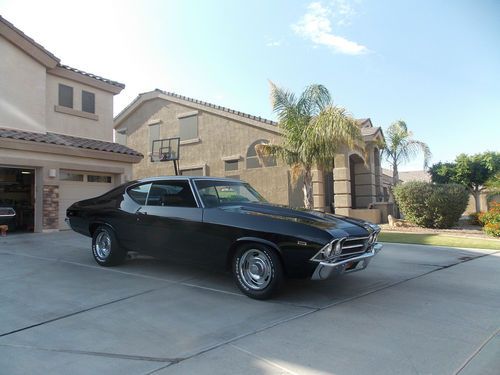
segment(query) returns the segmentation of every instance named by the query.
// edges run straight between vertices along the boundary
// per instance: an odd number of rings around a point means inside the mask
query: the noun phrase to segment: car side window
[[[184,180],[160,181],[153,183],[148,196],[147,203],[148,206],[157,206],[180,207],[197,207],[197,205],[192,192],[188,181]]]
[[[138,185],[128,189],[127,193],[135,202],[141,205],[145,205],[146,203],[147,197],[150,190],[152,184],[151,183],[147,183],[147,184]]]

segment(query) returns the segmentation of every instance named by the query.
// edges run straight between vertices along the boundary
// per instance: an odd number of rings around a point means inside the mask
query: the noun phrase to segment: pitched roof
[[[80,70],[66,65],[60,64],[57,65],[62,68],[82,75],[91,78],[95,79],[102,82],[107,83],[120,88],[125,88],[125,84],[105,78],[97,75]]]
[[[207,107],[209,109],[220,111],[243,118],[259,122],[259,123],[274,126],[278,126],[277,122],[258,116],[251,115],[246,113],[204,101],[185,96],[171,92],[163,91],[165,90],[156,89],[152,91],[141,93],[128,105],[114,118],[116,127],[117,122],[121,122],[125,118],[129,116],[127,112],[131,112],[140,104],[141,100],[147,100],[156,98],[160,95],[195,104],[195,105]],[[149,97],[149,99],[145,99],[145,97]]]
[[[258,116],[256,116],[208,102],[196,99],[171,92],[158,89],[152,91],[141,93],[117,115],[114,119],[115,124],[114,127],[117,128],[121,122],[127,118],[142,102],[163,96],[163,99],[171,98],[177,100],[185,102],[192,103],[197,106],[202,106],[207,108],[207,110],[217,111],[224,112],[233,116],[240,117],[241,121],[250,120],[256,122],[258,126],[267,127],[267,129],[277,133],[281,133],[281,129],[278,127],[278,123],[274,121]],[[360,126],[361,134],[368,137],[373,136],[380,132],[382,137],[384,136],[380,127],[373,127],[370,117],[364,119],[356,119],[356,123]]]
[[[60,59],[44,47],[15,26],[0,15],[0,35],[2,35],[8,40],[20,48],[36,60],[43,64],[52,74],[56,69],[53,68],[61,68],[104,83],[123,89],[125,85],[121,83],[93,74],[62,64],[61,64]],[[1,26],[5,26],[2,30]]]
[[[364,127],[372,127],[371,119],[369,118],[364,118],[362,119],[356,119],[356,121],[357,125],[363,128]]]
[[[171,92],[164,91],[159,89],[155,89],[155,91],[159,92],[165,95],[201,105],[219,110],[237,115],[246,118],[265,123],[271,125],[277,126],[278,124],[277,122],[261,117],[256,116],[225,107],[217,105],[212,103],[199,100]]]
[[[10,22],[8,21],[0,15],[0,23],[3,23],[9,28],[23,38],[34,46],[42,51],[50,58],[56,61],[57,63],[61,60],[58,58],[44,47],[33,39],[25,34],[25,33],[16,27]]]
[[[0,138],[12,139],[36,142],[78,148],[109,152],[134,156],[143,157],[142,154],[128,147],[116,143],[97,140],[77,137],[48,132],[49,133],[39,133],[16,130],[14,129],[0,128]]]
[[[377,133],[382,128],[378,127],[364,127],[360,129],[363,136],[373,135]]]
[[[399,176],[399,179],[404,182],[411,181],[419,181],[430,182],[431,180],[431,174],[424,170],[417,170],[415,171],[402,171],[398,172]]]

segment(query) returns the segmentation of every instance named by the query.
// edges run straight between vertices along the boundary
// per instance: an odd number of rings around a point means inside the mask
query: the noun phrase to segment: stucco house
[[[66,208],[75,201],[101,194],[132,177],[132,164],[142,160],[141,154],[125,146],[113,143],[113,97],[124,89],[123,84],[63,65],[58,58],[9,22],[0,16],[0,206],[14,207],[17,212],[17,224],[19,228],[38,232],[67,228],[64,221]]]
[[[114,124],[117,142],[137,150],[145,155],[150,155],[153,140],[180,136],[180,174],[222,176],[242,179],[250,183],[271,202],[297,207],[303,206],[301,185],[292,183],[289,167],[276,159],[259,160],[255,151],[255,145],[264,142],[279,142],[282,134],[276,122],[184,96],[156,89],[139,95],[115,117]],[[368,209],[374,202],[382,201],[381,172],[378,145],[383,139],[382,129],[373,126],[370,119],[357,120],[364,138],[364,151],[342,149],[335,159],[335,169],[328,171],[313,171],[313,181],[314,204],[316,209],[336,212],[340,214],[366,218],[380,223],[381,217],[379,209]],[[133,178],[175,174],[172,163],[155,163],[147,157],[133,166]]]

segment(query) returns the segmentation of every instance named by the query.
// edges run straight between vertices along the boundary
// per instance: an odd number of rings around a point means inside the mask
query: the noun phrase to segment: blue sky
[[[84,2],[0,0],[0,14],[61,58],[63,63],[125,83],[127,87],[115,100],[115,114],[140,93],[159,88],[269,118],[274,118],[270,108],[268,79],[297,93],[310,83],[321,83],[329,88],[336,104],[345,107],[357,118],[370,117],[375,126],[387,127],[393,121],[403,118],[418,139],[428,143],[433,153],[432,162],[451,160],[460,152],[473,153],[489,150],[500,151],[500,1],[479,0],[403,1],[374,0],[298,1],[177,0],[173,1],[88,1]],[[403,170],[421,169],[421,158],[403,166]]]

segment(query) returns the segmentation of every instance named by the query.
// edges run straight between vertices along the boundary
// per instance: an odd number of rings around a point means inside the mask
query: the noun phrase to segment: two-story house
[[[17,213],[17,228],[38,231],[63,229],[67,227],[64,221],[66,208],[75,201],[102,194],[118,184],[132,178],[132,165],[142,159],[141,154],[125,146],[113,143],[113,97],[124,89],[123,84],[63,65],[57,57],[0,16],[0,207],[14,207]]]
[[[141,94],[115,118],[116,140],[146,155],[151,154],[153,140],[175,137],[180,137],[180,174],[222,176],[242,179],[250,183],[271,202],[296,207],[304,206],[301,182],[293,183],[289,167],[279,160],[272,159],[260,160],[255,150],[255,145],[265,142],[279,143],[281,139],[281,131],[276,122],[191,98],[159,90]],[[334,170],[313,171],[314,208],[378,222],[382,220],[381,210],[372,207],[382,200],[381,171],[378,146],[384,140],[380,127],[374,127],[370,119],[357,120],[363,136],[363,151],[344,148],[336,156]],[[147,157],[133,167],[134,178],[171,174],[175,173],[172,163],[152,161]]]

